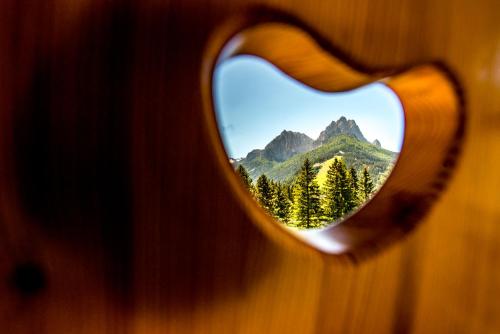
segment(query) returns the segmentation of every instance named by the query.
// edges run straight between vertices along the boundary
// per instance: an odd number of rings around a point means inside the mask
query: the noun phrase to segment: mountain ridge
[[[283,181],[292,178],[298,170],[303,160],[307,157],[314,163],[319,164],[336,155],[344,156],[347,164],[359,169],[364,166],[369,166],[375,179],[395,160],[398,154],[382,148],[378,139],[371,143],[367,140],[354,120],[349,120],[343,116],[336,121],[332,121],[320,134],[315,141],[303,133],[284,130],[266,145],[264,149],[255,149],[249,152],[246,157],[234,163],[235,168],[241,164],[246,168],[252,178],[256,178],[262,174],[266,174],[270,178]]]
[[[300,132],[291,131],[284,129],[279,135],[274,138],[262,149],[255,149],[249,152],[244,159],[251,160],[261,156],[267,159],[267,160],[281,162],[286,160],[296,154],[304,152],[320,146],[328,141],[332,138],[338,135],[343,134],[353,135],[360,140],[367,141],[358,126],[354,120],[347,120],[345,116],[341,116],[337,121],[332,121],[320,134],[316,140],[314,140],[305,134]]]
[[[283,130],[279,135],[266,145],[263,151],[263,155],[266,159],[279,162],[285,161],[294,155],[300,153],[311,150],[313,147],[313,139],[302,133],[298,132]]]
[[[279,181],[286,181],[294,177],[298,172],[304,160],[308,158],[312,164],[316,164],[320,165],[324,162],[336,156],[342,157],[348,167],[354,167],[357,171],[361,170],[364,166],[368,166],[375,182],[377,182],[379,175],[383,173],[390,164],[394,162],[398,155],[390,151],[376,146],[368,142],[362,141],[354,136],[342,134],[332,138],[326,143],[310,151],[299,154],[281,163],[274,164],[263,173],[249,173],[254,178],[264,174],[272,179]]]
[[[358,139],[362,141],[367,141],[358,126],[354,120],[347,120],[345,116],[341,116],[337,121],[333,121],[323,130],[315,141],[315,146],[319,146],[327,142],[331,138],[341,134],[349,134],[354,136]]]

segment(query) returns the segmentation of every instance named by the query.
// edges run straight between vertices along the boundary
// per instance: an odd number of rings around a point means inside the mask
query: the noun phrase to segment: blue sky
[[[216,114],[225,147],[230,157],[237,158],[244,157],[251,149],[262,148],[285,129],[305,133],[314,140],[333,120],[337,120],[342,116],[355,120],[365,137],[370,141],[378,139],[383,147],[392,151],[400,152],[404,130],[404,120],[401,103],[396,95],[382,83],[375,83],[352,91],[339,93],[325,93],[310,88],[291,78],[263,59],[253,56],[238,56],[224,61],[217,66],[214,77],[214,87]]]

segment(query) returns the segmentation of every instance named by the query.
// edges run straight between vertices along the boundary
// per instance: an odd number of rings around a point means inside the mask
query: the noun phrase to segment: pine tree
[[[354,167],[349,168],[349,178],[353,201],[354,207],[353,209],[357,207],[360,203],[359,184],[359,180],[357,174],[357,173]]]
[[[282,184],[277,183],[276,186],[274,196],[274,216],[279,220],[284,223],[288,223],[290,219],[291,204],[287,192],[287,186]]]
[[[276,213],[277,197],[276,197],[278,190],[278,183],[272,179],[267,178],[270,186],[271,192],[270,191],[271,200],[271,204],[270,209],[272,214],[276,217]]]
[[[286,190],[287,196],[290,202],[293,204],[294,200],[294,184],[292,183],[287,185],[286,186]]]
[[[296,182],[295,192],[294,209],[295,217],[298,222],[298,226],[308,228],[320,225],[320,218],[322,214],[320,199],[320,192],[319,187],[315,179],[315,174],[308,158],[304,162]]]
[[[361,182],[361,191],[363,198],[364,201],[368,200],[372,194],[374,189],[373,181],[372,180],[367,167],[365,167],[363,171]]]
[[[327,173],[326,180],[324,186],[324,210],[327,217],[331,220],[338,219],[341,215],[343,204],[343,200],[338,183],[337,170],[338,160],[336,157],[333,162],[329,167]]]
[[[339,158],[339,161],[336,166],[337,168],[337,173],[339,189],[343,199],[343,207],[341,211],[341,215],[343,216],[351,212],[356,206],[352,187],[348,170],[343,160]]]
[[[271,215],[273,212],[273,191],[271,182],[266,175],[262,174],[257,180],[256,185],[256,196],[257,200],[262,207],[269,211]]]
[[[336,220],[351,212],[357,205],[357,176],[355,172],[348,172],[347,168],[343,160],[335,158],[328,170],[325,184],[324,201],[325,212],[329,220]],[[353,179],[350,174],[353,173],[356,184],[356,187],[353,187]]]
[[[243,183],[248,190],[253,193],[253,182],[246,169],[243,165],[240,164],[237,169],[237,173],[240,177]]]

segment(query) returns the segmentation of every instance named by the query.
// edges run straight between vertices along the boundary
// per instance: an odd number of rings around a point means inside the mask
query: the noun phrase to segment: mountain
[[[341,156],[348,167],[353,167],[359,171],[365,166],[369,166],[371,175],[376,183],[379,175],[386,171],[387,167],[396,160],[397,154],[395,153],[378,147],[366,141],[362,141],[355,137],[350,135],[341,134],[333,138],[325,144],[310,151],[296,155],[284,162],[275,164],[264,173],[269,177],[276,180],[285,181],[294,177],[300,169],[304,160],[308,158],[318,170],[324,162],[334,157]],[[254,178],[260,175],[249,173]]]
[[[316,147],[321,145],[327,142],[332,138],[341,134],[351,135],[362,141],[367,141],[358,126],[354,120],[348,120],[343,116],[336,121],[337,122],[333,121],[327,126],[325,130],[321,132],[319,136],[314,143]]]
[[[264,149],[255,149],[248,153],[246,157],[235,164],[233,162],[233,166],[237,167],[239,163],[244,165],[252,176],[259,176],[269,170],[276,164],[286,160],[297,154],[309,151],[313,148],[313,139],[302,133],[285,130],[266,145]]]
[[[380,148],[381,146],[381,144],[379,140],[377,139],[376,139],[371,143],[374,145]]]
[[[297,132],[283,130],[280,135],[276,137],[268,144],[266,146],[262,152],[263,157],[269,160],[281,162],[286,160],[298,153],[306,152],[313,148],[313,140],[305,134]]]
[[[330,123],[315,141],[303,133],[288,131],[283,131],[262,149],[256,149],[248,153],[245,158],[235,163],[234,166],[241,164],[247,169],[251,177],[255,179],[264,174],[273,179],[284,181],[292,179],[298,172],[305,158],[309,158],[318,170],[324,162],[336,156],[342,156],[346,164],[360,170],[365,166],[369,166],[372,176],[376,182],[380,174],[384,173],[390,164],[395,161],[397,154],[382,148],[377,140],[370,144],[365,138],[354,120],[347,120],[344,116],[337,120]]]

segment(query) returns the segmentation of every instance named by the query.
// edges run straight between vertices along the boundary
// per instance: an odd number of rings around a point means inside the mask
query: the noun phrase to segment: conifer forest
[[[297,172],[295,178],[284,181],[276,181],[262,174],[254,181],[244,166],[240,164],[236,170],[244,185],[255,199],[270,215],[284,225],[301,229],[306,229],[323,227],[340,221],[370,199],[378,186],[373,181],[367,166],[358,171],[352,166],[347,167],[342,157],[335,157],[329,165],[324,179],[318,182],[318,170],[313,165],[310,160],[306,158]]]

